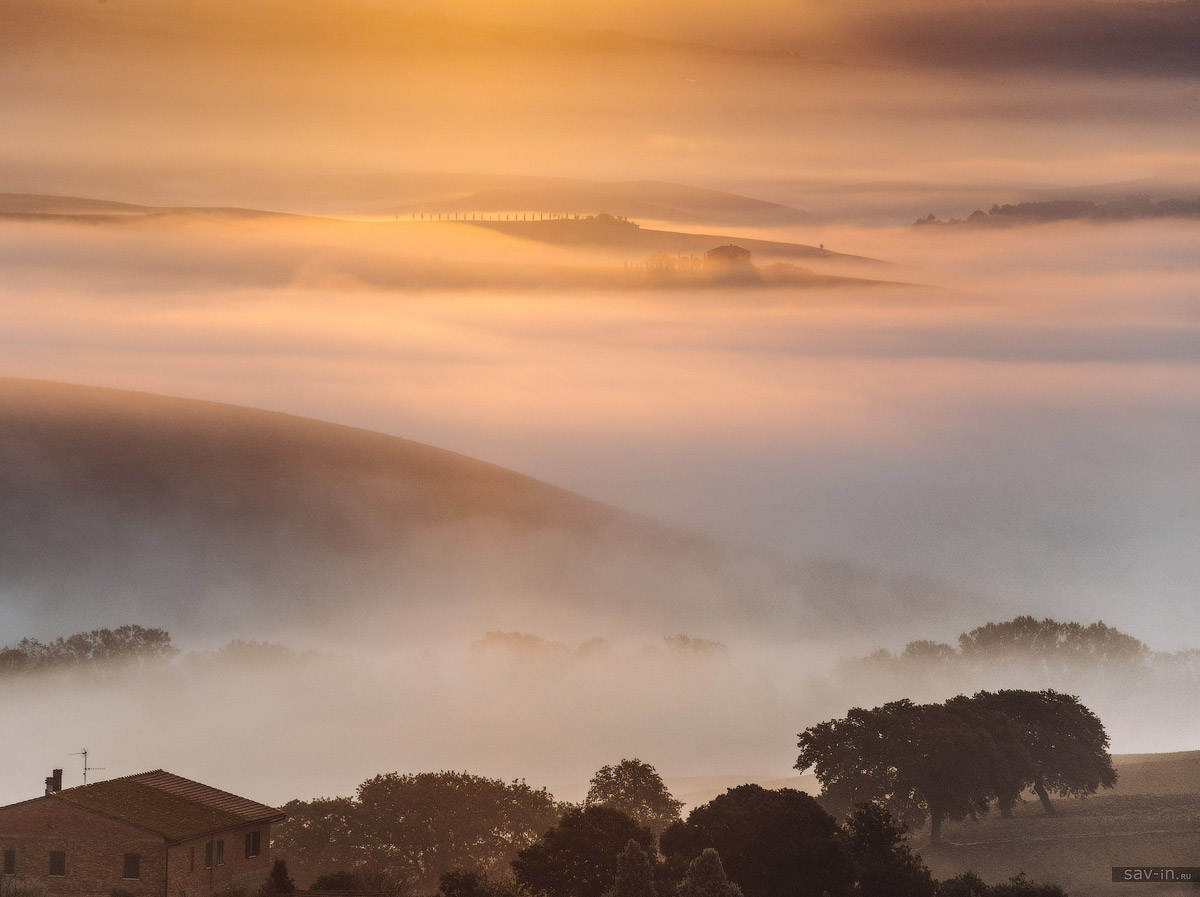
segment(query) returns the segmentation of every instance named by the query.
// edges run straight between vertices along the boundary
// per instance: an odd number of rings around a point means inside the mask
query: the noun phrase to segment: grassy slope
[[[1111,882],[1111,866],[1162,865],[1196,865],[1200,859],[1200,750],[1159,754],[1115,755],[1113,759],[1120,778],[1116,789],[1083,799],[1056,799],[1057,817],[1046,817],[1034,797],[1018,807],[1012,819],[1005,820],[993,813],[975,822],[948,823],[944,836],[946,843],[937,849],[930,846],[924,833],[915,836],[914,845],[939,879],[973,868],[988,881],[1000,881],[1022,871],[1032,879],[1060,883],[1072,897],[1128,893],[1129,884]],[[1155,893],[1195,893],[1194,889],[1156,884],[1146,886]]]
[[[947,825],[944,836],[946,843],[935,849],[919,836],[913,842],[937,878],[946,878],[972,868],[988,881],[1001,881],[1022,871],[1033,880],[1057,882],[1073,897],[1127,893],[1130,885],[1110,882],[1112,866],[1159,865],[1197,865],[1196,845],[1200,842],[1200,794],[1097,796],[1082,800],[1057,801],[1058,816],[1047,819],[1033,801],[1020,806],[1009,821],[993,813],[979,821]],[[1171,892],[1176,889],[1154,884],[1153,893]]]

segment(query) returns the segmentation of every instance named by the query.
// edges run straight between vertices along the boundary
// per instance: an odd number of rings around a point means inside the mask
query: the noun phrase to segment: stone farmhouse
[[[0,886],[26,878],[44,884],[47,897],[109,897],[116,889],[140,897],[206,897],[237,885],[254,894],[271,871],[271,825],[286,818],[279,810],[161,770],[61,790],[61,769],[46,781],[46,795],[0,808]]]

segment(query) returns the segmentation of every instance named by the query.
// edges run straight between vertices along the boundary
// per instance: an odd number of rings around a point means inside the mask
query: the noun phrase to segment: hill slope
[[[1166,753],[1114,755],[1113,760],[1119,776],[1114,792],[1119,795],[1170,794],[1200,794],[1200,750]]]
[[[385,214],[488,213],[520,211],[593,214],[604,212],[624,217],[693,223],[760,225],[812,224],[820,220],[816,215],[786,205],[715,190],[661,181],[605,182],[571,178],[560,178],[446,174],[393,176],[391,189],[406,199],[381,211]]]
[[[84,624],[130,618],[184,628],[229,631],[272,620],[286,624],[382,611],[400,602],[409,621],[457,601],[483,614],[479,624],[502,625],[502,612],[512,610],[511,625],[528,624],[520,608],[532,602],[548,617],[596,611],[616,582],[631,581],[649,551],[671,576],[702,572],[703,539],[593,502],[511,471],[411,441],[284,415],[219,404],[30,381],[2,380],[0,386],[0,585],[9,609]]]
[[[56,634],[127,622],[166,627],[176,634],[285,638],[312,631],[386,637],[460,637],[497,629],[591,636],[633,630],[666,633],[691,630],[726,637],[748,632],[817,634],[852,607],[866,632],[947,598],[944,586],[827,562],[781,561],[609,507],[509,470],[408,440],[281,414],[207,402],[25,380],[3,379],[0,383],[0,619],[14,636]]]
[[[734,243],[754,253],[756,258],[802,260],[812,264],[821,264],[823,269],[855,267],[878,272],[888,269],[899,271],[901,266],[886,261],[836,252],[808,245],[715,234],[686,233],[642,228],[634,223],[619,220],[607,215],[600,215],[595,217],[530,221],[474,221],[473,225],[524,239],[553,245],[580,246],[619,251],[686,253],[701,254],[719,245]]]

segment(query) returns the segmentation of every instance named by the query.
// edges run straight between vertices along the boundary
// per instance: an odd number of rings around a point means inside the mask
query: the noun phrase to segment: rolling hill
[[[301,630],[383,637],[459,637],[496,629],[593,635],[623,631],[818,634],[853,607],[865,632],[947,599],[945,586],[830,562],[770,559],[742,546],[720,544],[700,534],[624,512],[503,468],[398,437],[238,406],[36,381],[5,379],[0,384],[0,604],[12,635],[50,635],[134,621],[184,635],[286,638]]]
[[[237,631],[269,624],[349,618],[402,606],[409,621],[459,600],[461,609],[492,601],[512,605],[514,626],[522,604],[555,601],[560,611],[578,614],[631,599],[639,559],[651,554],[674,576],[700,575],[705,565],[701,538],[629,515],[519,474],[418,443],[374,433],[233,406],[31,381],[0,380],[0,587],[9,611],[73,620],[144,619],[180,630]]]
[[[812,224],[822,219],[817,215],[782,204],[695,186],[661,181],[602,182],[582,179],[459,174],[423,175],[393,176],[390,190],[406,198],[400,203],[380,209],[379,214],[484,213],[527,211],[569,214],[595,214],[603,211],[618,216],[695,224],[779,226]]]
[[[898,264],[802,244],[707,233],[652,229],[604,212],[580,216],[548,218],[541,213],[505,214],[483,219],[484,213],[424,213],[364,221],[237,207],[150,206],[71,196],[0,193],[0,219],[16,227],[46,223],[96,226],[97,231],[76,231],[92,236],[99,232],[127,235],[136,228],[161,240],[129,241],[131,263],[157,271],[165,264],[178,268],[179,278],[219,276],[239,254],[238,245],[251,238],[263,241],[262,252],[252,253],[258,264],[240,267],[252,281],[291,284],[298,270],[315,257],[327,272],[342,274],[359,283],[385,288],[569,288],[632,289],[671,285],[641,272],[636,267],[656,254],[702,258],[706,251],[731,242],[750,250],[762,276],[755,282],[761,286],[832,287],[897,283],[881,279],[916,273]],[[161,242],[179,239],[176,255],[205,256],[207,263],[178,266],[178,259],[144,260]],[[720,279],[693,277],[683,285],[721,286]],[[678,188],[686,195],[705,193],[695,188]],[[200,225],[209,239],[202,239],[192,225]],[[277,266],[270,262],[284,253]]]
[[[1165,753],[1113,755],[1114,766],[1118,773],[1118,781],[1114,790],[1116,794],[1125,796],[1151,794],[1165,795],[1172,794],[1189,794],[1200,795],[1200,750]]]
[[[853,268],[878,271],[886,269],[899,270],[901,266],[885,261],[827,250],[823,247],[716,234],[692,233],[642,228],[633,222],[620,220],[610,215],[602,214],[583,218],[563,218],[544,220],[498,221],[494,220],[469,222],[473,225],[524,239],[559,246],[579,246],[618,251],[685,253],[701,254],[719,245],[734,243],[749,250],[757,256],[775,260],[804,260],[810,264],[819,264],[826,268]]]

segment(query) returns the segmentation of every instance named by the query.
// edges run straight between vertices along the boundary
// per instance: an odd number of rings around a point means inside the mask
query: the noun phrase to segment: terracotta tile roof
[[[84,785],[58,792],[54,798],[163,836],[170,841],[180,841],[214,832],[258,822],[277,821],[285,817],[278,810],[159,770],[151,772]]]
[[[175,795],[193,800],[213,809],[224,811],[237,815],[250,822],[280,819],[284,816],[277,809],[159,769],[126,777],[131,780]]]

